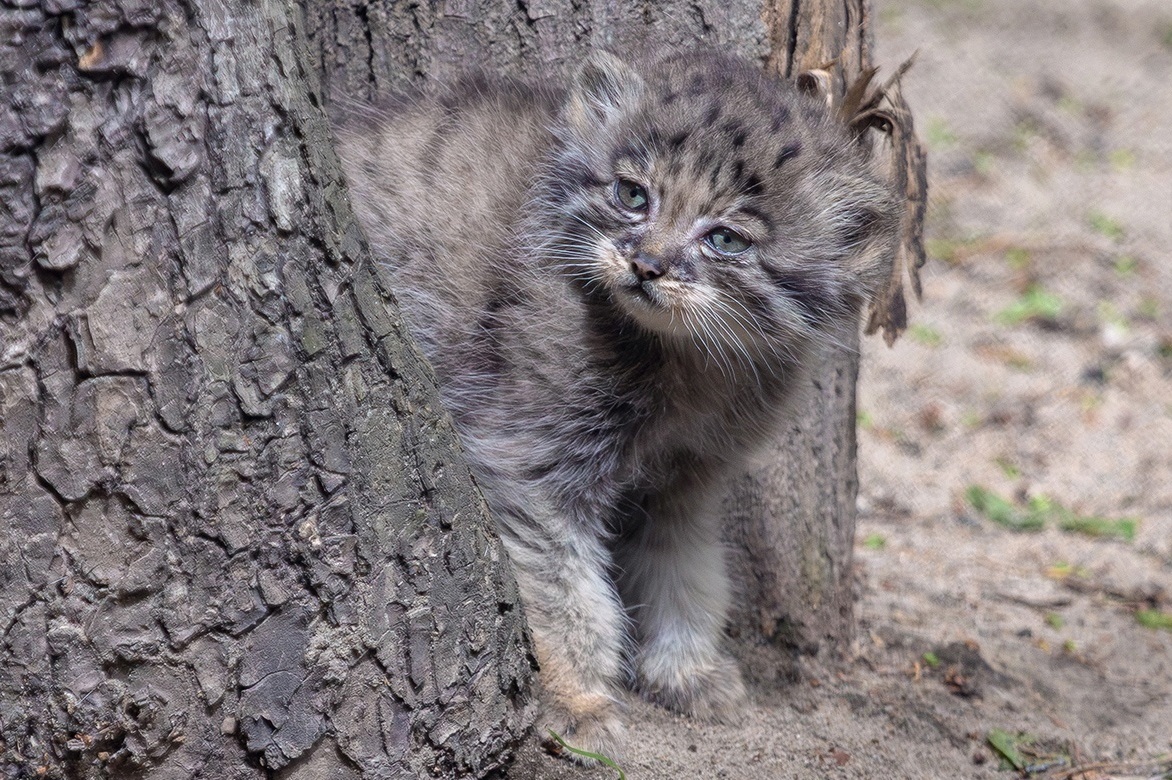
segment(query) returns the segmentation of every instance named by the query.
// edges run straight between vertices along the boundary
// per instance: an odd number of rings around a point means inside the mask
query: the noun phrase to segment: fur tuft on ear
[[[565,117],[570,126],[580,129],[595,127],[606,124],[620,114],[641,96],[644,86],[643,79],[623,61],[606,51],[597,51],[592,53],[577,74],[570,89],[565,108]]]

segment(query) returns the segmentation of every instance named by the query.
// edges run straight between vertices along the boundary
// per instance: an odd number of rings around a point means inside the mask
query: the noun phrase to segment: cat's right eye
[[[727,227],[719,227],[706,234],[704,241],[720,255],[729,256],[736,256],[748,250],[753,243],[747,238]]]
[[[618,179],[615,183],[614,188],[615,198],[622,207],[633,212],[641,212],[646,211],[649,205],[649,197],[647,191],[642,185],[627,179]]]

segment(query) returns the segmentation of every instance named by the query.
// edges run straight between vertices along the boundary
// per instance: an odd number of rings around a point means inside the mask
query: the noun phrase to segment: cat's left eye
[[[647,190],[641,185],[628,179],[620,179],[615,182],[615,197],[622,206],[631,212],[642,212],[648,208],[649,200]]]
[[[738,255],[746,251],[753,243],[747,238],[727,227],[719,227],[709,232],[705,237],[706,243],[713,249],[723,255]]]

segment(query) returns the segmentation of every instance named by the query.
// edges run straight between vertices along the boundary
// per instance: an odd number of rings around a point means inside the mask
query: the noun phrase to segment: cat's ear
[[[565,118],[570,126],[584,130],[608,124],[627,110],[642,96],[644,83],[641,77],[625,63],[610,53],[603,51],[594,51],[578,72],[570,88],[565,108]]]

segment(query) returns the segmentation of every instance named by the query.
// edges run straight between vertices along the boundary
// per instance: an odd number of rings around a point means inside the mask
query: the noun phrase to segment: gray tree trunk
[[[765,8],[715,1],[614,3],[603,0],[303,2],[302,16],[281,0],[126,0],[85,5],[75,0],[0,0],[0,562],[0,770],[15,777],[347,777],[482,776],[504,760],[527,726],[531,661],[512,577],[437,401],[430,370],[406,337],[388,291],[379,288],[343,193],[321,110],[327,95],[365,96],[476,66],[534,77],[572,69],[590,46],[623,52],[700,43],[738,51],[785,75],[841,56],[848,74],[868,60],[866,2],[782,1]],[[800,423],[779,444],[777,463],[740,481],[730,501],[731,531],[745,594],[740,624],[745,642],[810,650],[850,635],[849,565],[854,516],[854,356],[830,355],[815,377]]]
[[[0,121],[2,335],[0,341],[0,773],[20,777],[267,777],[405,777],[486,773],[525,729],[531,662],[514,584],[425,363],[406,337],[388,292],[379,289],[344,196],[313,72],[306,71],[297,13],[283,2],[101,2],[66,12],[75,3],[50,0],[2,9]]]
[[[858,374],[859,327],[848,323],[837,338],[842,348],[829,350],[815,366],[789,425],[760,468],[733,484],[726,502],[726,533],[733,556],[733,570],[742,595],[731,625],[753,678],[768,682],[771,677],[793,678],[798,655],[845,651],[853,634],[852,564],[857,492],[855,388]],[[772,0],[763,14],[773,43],[765,68],[787,79],[836,61],[834,92],[839,95],[872,64],[872,24],[870,0]],[[782,659],[767,654],[763,660],[753,649],[762,645],[782,651]]]

